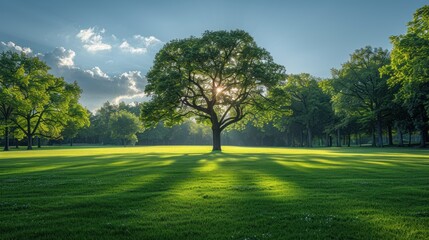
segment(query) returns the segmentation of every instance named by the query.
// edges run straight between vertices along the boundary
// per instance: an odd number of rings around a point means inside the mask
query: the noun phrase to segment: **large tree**
[[[66,83],[63,78],[56,77],[48,73],[49,67],[38,58],[22,54],[20,55],[13,55],[13,65],[16,67],[9,69],[13,71],[13,80],[16,84],[13,95],[19,104],[14,108],[12,122],[18,128],[26,135],[28,143],[27,149],[32,149],[32,140],[34,136],[50,138],[58,138],[64,125],[69,119],[69,108],[73,103],[77,103],[81,91],[76,83],[70,84]]]
[[[144,91],[153,98],[149,101],[143,104],[141,118],[147,127],[155,126],[159,121],[164,121],[170,125],[181,121],[185,118],[195,118],[199,121],[209,123],[212,129],[213,139],[213,150],[221,150],[221,132],[229,126],[243,119],[258,108],[262,106],[269,88],[277,84],[284,77],[284,68],[274,62],[270,54],[264,49],[259,47],[248,33],[240,30],[232,31],[207,31],[200,37],[194,37],[168,42],[157,54],[153,66],[147,75],[148,83]]]
[[[343,64],[340,70],[333,69],[333,80],[331,81],[335,93],[332,98],[334,107],[339,114],[351,119],[356,118],[359,122],[368,126],[372,131],[374,137],[376,129],[378,137],[377,145],[383,147],[382,129],[383,131],[383,119],[389,112],[390,103],[393,99],[393,95],[388,88],[386,76],[380,76],[379,69],[384,66],[390,63],[390,59],[389,52],[380,48],[373,48],[369,46],[357,50],[351,55],[350,60]]]
[[[9,51],[1,53],[0,58],[0,114],[4,131],[5,143],[4,150],[7,151],[9,150],[9,135],[10,127],[12,124],[12,120],[14,111],[19,107],[20,103],[23,98],[23,93],[19,91],[19,85],[25,84],[24,79],[18,77],[18,71],[20,67],[20,59],[24,59],[27,57],[23,55]]]
[[[391,56],[391,64],[382,69],[382,73],[390,76],[389,83],[392,87],[397,86],[401,87],[397,95],[397,101],[403,103],[412,117],[418,130],[420,130],[421,136],[421,146],[425,147],[428,136],[428,128],[429,94],[429,6],[424,6],[416,11],[412,21],[408,23],[408,29],[406,34],[397,36],[393,36],[390,38],[393,45]]]

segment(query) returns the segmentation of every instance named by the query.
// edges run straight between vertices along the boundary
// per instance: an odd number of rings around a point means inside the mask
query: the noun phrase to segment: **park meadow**
[[[342,239],[429,239],[429,4],[415,10],[402,34],[384,37],[393,45],[391,49],[366,45],[356,49],[336,68],[332,68],[330,77],[318,77],[306,72],[288,73],[283,65],[259,41],[265,40],[250,29],[207,30],[197,35],[170,35],[166,43],[153,36],[132,35],[122,39],[102,28],[68,24],[69,34],[48,34],[43,41],[26,41],[43,47],[42,43],[54,35],[77,50],[58,47],[52,52],[43,54],[11,42],[0,42],[0,143],[4,148],[0,155],[0,239],[154,239],[189,240]],[[98,63],[91,68],[85,68],[76,62]],[[109,73],[102,72],[99,63],[110,68]],[[20,30],[11,23],[12,32]],[[154,64],[146,65],[149,58]]]
[[[161,146],[157,147],[66,147],[29,151],[12,151],[0,155],[1,208],[0,223],[1,239],[229,239],[427,239],[429,235],[428,177],[429,171],[428,151],[419,149],[383,148],[322,148],[318,149],[284,148],[257,148],[225,146],[223,152],[211,152],[210,146]]]

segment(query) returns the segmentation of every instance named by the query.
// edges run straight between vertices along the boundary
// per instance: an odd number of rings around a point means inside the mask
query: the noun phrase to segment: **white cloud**
[[[119,104],[121,102],[127,102],[142,101],[143,98],[146,97],[145,93],[137,93],[139,94],[126,95],[122,95],[117,97],[112,100],[112,103],[117,104]]]
[[[142,43],[147,47],[155,45],[159,43],[162,43],[162,41],[161,41],[155,37],[153,36],[146,37],[139,35],[134,35],[134,37],[135,39],[140,41]]]
[[[111,50],[112,46],[106,43],[103,43],[102,40],[103,39],[101,35],[105,33],[105,29],[103,28],[100,32],[96,32],[94,27],[92,28],[84,29],[80,30],[76,37],[78,37],[84,45],[83,46],[87,51],[92,52],[102,51],[107,50]]]
[[[108,50],[112,50],[112,45],[107,43],[103,42],[103,35],[107,32],[104,28],[98,31],[97,31],[96,27],[91,27],[89,28],[80,30],[76,35],[84,45],[83,46],[87,51],[91,52],[95,52]],[[145,54],[148,52],[149,48],[157,45],[163,42],[153,36],[145,37],[141,35],[134,35],[132,39],[124,39],[118,47],[123,52],[139,55],[140,54]],[[118,38],[116,35],[112,34],[108,37],[114,42],[117,42]]]
[[[142,76],[141,71],[127,71],[129,72],[125,72],[120,75],[120,78],[128,82],[129,90],[134,93],[140,93],[144,90],[142,90],[146,84],[146,80],[144,76]]]
[[[74,58],[76,55],[75,51],[68,49],[68,50],[63,47],[58,47],[60,48],[55,48],[54,51],[45,54],[40,56],[48,65],[52,65],[54,64],[58,66],[59,67],[66,67],[70,68],[74,67]]]
[[[144,87],[147,83],[145,77],[142,76],[140,71],[128,71],[130,72],[125,72],[120,75],[119,77],[122,81],[120,82],[127,82],[128,84],[128,89],[127,93],[116,97],[111,101],[115,104],[121,103],[119,102],[124,101],[128,103],[135,101],[142,101],[146,96],[146,95],[143,91]]]
[[[82,42],[89,42],[91,38],[95,35],[94,30],[94,28],[87,28],[89,29],[84,29],[80,30],[80,31],[76,36],[81,39]]]
[[[21,53],[22,52],[26,54],[31,54],[32,52],[32,50],[31,49],[26,47],[22,47],[18,45],[17,45],[13,42],[10,41],[6,43],[1,41],[0,50],[5,51],[12,51]]]
[[[128,52],[134,54],[143,54],[147,52],[147,48],[139,48],[133,47],[126,41],[125,41],[118,47],[124,52]]]
[[[139,35],[134,35],[132,40],[130,41],[135,44],[131,45],[128,40],[123,40],[119,47],[122,51],[123,52],[125,52],[133,54],[143,54],[147,53],[150,48],[157,45],[158,44],[163,42],[161,41],[155,37],[154,36],[146,37]]]
[[[91,28],[83,29],[73,36],[75,40],[82,43],[84,49],[70,49],[63,47],[59,47],[55,48],[51,51],[43,53],[35,53],[29,48],[20,46],[12,42],[0,42],[0,52],[10,50],[16,52],[22,52],[39,58],[45,62],[51,67],[50,73],[63,77],[69,83],[76,81],[83,91],[80,101],[83,105],[92,111],[98,108],[107,101],[118,103],[123,101],[127,103],[146,101],[149,99],[144,92],[147,81],[144,75],[141,71],[124,71],[124,69],[146,69],[147,67],[140,68],[146,64],[145,58],[127,56],[126,58],[117,55],[120,51],[135,55],[140,54],[152,54],[156,44],[160,41],[153,37],[143,37],[139,35],[122,39],[114,37],[103,29]],[[90,58],[80,63],[81,51],[95,52],[108,49],[115,50],[106,55],[105,54],[94,56],[99,64],[94,64]],[[120,73],[115,75],[111,73]]]
[[[74,51],[70,49],[68,50],[64,50],[66,49],[62,48],[65,54],[64,56],[59,58],[59,66],[72,67],[74,66],[74,62],[73,59],[75,56],[76,55]]]
[[[112,59],[113,56],[108,56],[108,59],[100,60],[99,65],[94,65],[90,63],[89,67],[84,67],[79,66],[78,61],[79,52],[63,47],[58,47],[49,52],[43,53],[35,53],[29,48],[19,46],[12,42],[0,42],[0,52],[10,50],[16,52],[23,52],[39,58],[45,62],[51,67],[50,72],[55,75],[63,77],[69,83],[76,81],[83,91],[80,102],[91,111],[98,109],[104,102],[109,101],[115,103],[123,101],[127,103],[146,101],[149,99],[144,93],[144,88],[147,83],[145,76],[141,71],[124,71],[120,68],[126,65],[128,69],[133,62],[128,59],[121,62],[121,59]],[[101,35],[103,30],[97,32],[93,27],[88,29],[84,29],[78,34],[79,39],[87,45],[98,42],[102,43],[102,39]],[[148,48],[144,47],[144,44],[137,45],[137,39],[128,39],[133,42],[133,46],[128,45],[130,51],[138,52],[143,50],[135,50],[141,48],[149,52]],[[119,66],[116,70],[111,71],[111,66]],[[111,72],[120,72],[117,75],[109,74]],[[141,65],[133,63],[137,69]]]
[[[92,76],[93,77],[103,78],[107,80],[111,80],[109,79],[111,78],[98,67],[96,66],[91,69],[89,70],[84,70],[84,72]]]
[[[90,52],[94,52],[106,50],[110,50],[111,49],[111,45],[103,43],[97,43],[89,45],[84,45],[84,49],[85,48]]]
[[[94,67],[90,69],[83,69],[78,67],[68,68],[63,68],[53,65],[52,71],[55,75],[64,77],[67,82],[71,82],[76,81],[83,91],[80,101],[82,105],[88,108],[89,110],[94,111],[107,101],[118,103],[122,101],[128,103],[136,101],[143,101],[148,100],[143,91],[143,90],[147,82],[145,78],[140,71],[130,71],[114,76],[108,74],[102,71],[101,67]]]

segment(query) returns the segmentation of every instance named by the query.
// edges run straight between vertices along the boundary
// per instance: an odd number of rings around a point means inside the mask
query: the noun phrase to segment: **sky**
[[[429,2],[428,0],[284,0],[183,0],[179,1],[155,0],[100,1],[76,0],[0,0],[0,52],[9,50],[27,53],[40,58],[51,67],[51,72],[69,82],[77,81],[83,92],[80,102],[90,110],[94,111],[107,101],[112,103],[142,101],[148,100],[143,91],[146,81],[145,75],[151,67],[156,54],[168,41],[195,36],[200,36],[204,31],[229,30],[241,29],[249,33],[260,47],[267,49],[277,63],[285,66],[287,73],[294,74],[305,72],[321,78],[329,78],[331,68],[340,68],[354,51],[367,45],[391,49],[389,36],[406,33],[406,26],[415,11]]]

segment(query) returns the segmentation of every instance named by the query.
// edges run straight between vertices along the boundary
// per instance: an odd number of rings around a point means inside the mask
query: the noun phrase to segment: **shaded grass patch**
[[[223,153],[210,153],[210,147],[165,146],[159,147],[52,149],[46,150],[5,152],[0,154],[0,239],[43,239],[50,238],[75,239],[319,239],[429,239],[429,159],[427,150],[351,148],[305,149],[224,147]]]

